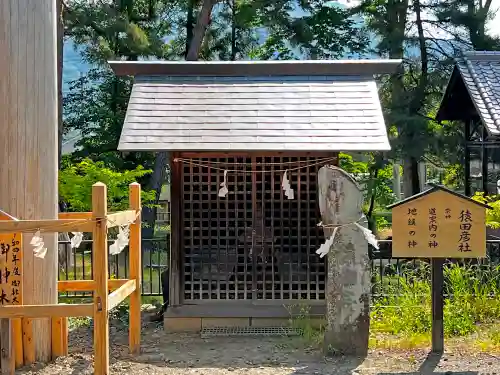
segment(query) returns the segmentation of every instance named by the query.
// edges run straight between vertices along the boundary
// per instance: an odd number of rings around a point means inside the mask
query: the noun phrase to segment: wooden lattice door
[[[320,166],[316,157],[279,157],[236,156],[224,158],[206,158],[184,159],[182,184],[183,198],[183,238],[182,242],[184,301],[207,300],[324,300],[325,282],[325,262],[316,255],[315,251],[324,240],[322,230],[315,225],[320,221],[316,189],[317,171]],[[288,175],[295,194],[294,200],[289,200],[284,196],[281,186],[284,169],[290,169]],[[218,191],[224,178],[224,170],[228,170],[227,179],[228,193],[226,197],[218,197]]]

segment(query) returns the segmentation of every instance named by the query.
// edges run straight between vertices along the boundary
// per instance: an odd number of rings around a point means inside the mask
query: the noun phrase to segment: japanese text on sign
[[[414,248],[418,244],[415,239],[416,235],[417,235],[416,231],[416,227],[417,209],[415,208],[408,208],[408,224],[409,228],[408,233],[410,237],[410,239],[408,242],[408,248]]]
[[[6,234],[0,235],[0,305],[22,304],[22,269],[21,234],[16,233],[12,234]]]
[[[470,199],[445,190],[436,189],[429,193],[419,195],[392,206],[392,256],[403,258],[467,258],[484,257],[486,253],[486,229],[485,225],[486,207],[479,203]]]
[[[462,210],[459,217],[460,223],[460,237],[458,241],[459,242],[458,249],[461,252],[471,252],[470,244],[471,236],[470,232],[472,228],[472,213],[468,210]]]
[[[436,208],[432,207],[428,209],[428,220],[429,218],[428,224],[429,236],[428,247],[430,248],[434,248],[438,247],[439,243],[437,241],[437,230],[438,232],[437,219]]]

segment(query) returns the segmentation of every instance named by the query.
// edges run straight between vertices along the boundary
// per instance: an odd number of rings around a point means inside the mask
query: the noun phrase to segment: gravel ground
[[[199,335],[166,334],[157,324],[147,323],[143,329],[142,353],[135,357],[128,356],[127,339],[127,332],[115,325],[111,325],[111,364],[110,374],[131,375],[161,374],[176,375],[215,375],[220,374],[243,375],[331,375],[363,374],[370,375],[398,374],[402,375],[457,374],[467,375],[486,374],[500,374],[500,357],[492,354],[447,353],[440,358],[429,357],[426,351],[373,351],[364,360],[353,358],[340,358],[326,359],[316,350],[305,347],[300,338],[253,338],[241,337],[201,339]],[[92,330],[86,326],[70,333],[70,355],[48,365],[36,365],[22,369],[17,374],[60,375],[79,375],[92,374]]]

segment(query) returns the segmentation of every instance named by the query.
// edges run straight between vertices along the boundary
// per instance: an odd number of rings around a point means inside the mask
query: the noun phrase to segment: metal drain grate
[[[202,329],[201,334],[201,338],[216,337],[241,336],[298,336],[302,334],[302,330],[297,328],[283,327],[213,327]]]

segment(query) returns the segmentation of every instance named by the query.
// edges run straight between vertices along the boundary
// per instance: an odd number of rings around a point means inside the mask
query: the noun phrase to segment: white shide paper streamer
[[[287,176],[288,170],[285,170],[284,175],[283,173],[282,187],[284,194],[289,200],[293,200],[294,198],[294,191],[291,187],[290,183]]]
[[[34,234],[34,235],[31,240],[30,243],[33,247],[34,256],[42,259],[44,258],[47,252],[47,248],[44,245],[43,239],[39,230]]]
[[[220,190],[219,188],[218,196],[223,198],[227,196],[228,192],[227,183],[227,170],[224,170],[224,179],[222,183],[220,185]]]
[[[357,222],[341,225],[335,227],[332,234],[320,247],[316,252],[322,259],[329,251],[334,242],[336,236],[339,228],[349,225],[354,224],[361,231],[365,238],[368,243],[372,245],[375,249],[379,250],[378,242],[375,236],[372,231],[364,227]]]

